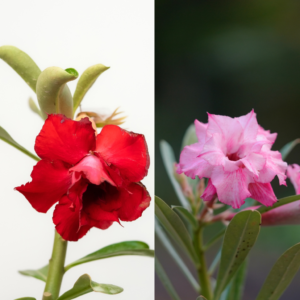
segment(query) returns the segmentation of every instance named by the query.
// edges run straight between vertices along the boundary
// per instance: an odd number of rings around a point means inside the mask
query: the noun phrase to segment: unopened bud
[[[186,175],[182,174],[179,174],[176,172],[177,166],[176,162],[174,165],[174,176],[175,178],[178,182],[179,183],[183,193],[185,197],[186,197],[192,202],[194,202],[194,196],[192,188],[189,184],[187,179]]]
[[[95,130],[95,135],[97,135],[97,127],[95,121],[85,113],[79,113],[76,118],[75,120],[78,121],[84,118],[88,118],[89,120],[92,124],[93,129]]]
[[[300,223],[300,201],[294,201],[296,202],[289,203],[273,209],[264,213],[262,213],[262,220],[261,224],[262,226],[291,225],[299,225]],[[230,221],[235,215],[235,213],[230,213],[226,218],[227,221]],[[245,210],[255,210],[260,207],[258,206],[254,206],[243,209]]]
[[[200,180],[197,186],[197,191],[196,189],[197,193],[197,195],[200,199],[203,194],[205,189],[205,179],[203,178],[201,179]]]

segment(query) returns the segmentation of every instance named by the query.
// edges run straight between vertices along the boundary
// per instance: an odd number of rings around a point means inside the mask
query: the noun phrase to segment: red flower
[[[41,159],[34,168],[31,174],[32,181],[15,189],[24,195],[33,207],[39,212],[46,213],[52,205],[58,202],[54,210],[53,221],[59,234],[66,240],[76,241],[86,234],[90,228],[95,227],[102,229],[106,229],[111,226],[113,222],[136,220],[149,205],[151,199],[146,189],[140,181],[147,175],[150,161],[146,142],[143,135],[126,131],[115,125],[105,125],[100,133],[96,137],[90,121],[86,118],[79,121],[74,121],[62,115],[49,115],[40,133],[36,139],[35,150]]]

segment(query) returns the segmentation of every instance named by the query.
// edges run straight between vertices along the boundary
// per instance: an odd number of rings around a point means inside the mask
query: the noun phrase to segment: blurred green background
[[[179,204],[163,165],[159,149],[159,141],[163,139],[169,142],[174,150],[178,159],[183,135],[188,126],[196,119],[207,123],[207,112],[235,117],[247,114],[253,107],[257,115],[259,124],[265,128],[278,133],[278,138],[272,149],[278,150],[286,143],[300,136],[300,1],[280,0],[230,1],[226,0],[204,1],[187,1],[156,0],[156,27],[155,32],[156,38],[156,98],[155,119],[156,129],[155,186],[156,194],[171,205]],[[291,246],[300,241],[300,226],[295,226],[263,227],[258,242],[250,254],[249,269],[243,300],[254,300],[272,266],[280,255]],[[185,300],[196,299],[196,294],[167,253],[157,240],[156,252],[181,297]],[[300,300],[299,291],[300,273],[280,299]],[[287,187],[279,187],[277,177],[272,184],[278,198],[295,193],[289,181]],[[170,299],[157,278],[156,283],[156,300]],[[287,160],[288,163],[300,163],[300,146],[297,146]],[[208,254],[208,261],[212,259],[219,246],[217,244]]]

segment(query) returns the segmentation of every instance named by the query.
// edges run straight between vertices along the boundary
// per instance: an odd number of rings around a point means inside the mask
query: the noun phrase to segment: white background
[[[81,74],[89,66],[100,63],[112,67],[101,75],[83,100],[82,106],[84,110],[92,110],[101,112],[102,107],[111,112],[118,106],[129,117],[123,128],[146,135],[151,159],[149,174],[143,181],[153,198],[154,194],[154,1],[129,0],[61,1],[19,1],[2,1],[0,13],[0,45],[13,45],[28,53],[42,70],[51,66],[58,66],[62,68],[74,68]],[[30,174],[35,161],[0,140],[0,209],[1,213],[0,224],[1,245],[0,250],[0,298],[7,300],[28,296],[42,298],[44,283],[33,278],[20,275],[16,271],[26,269],[36,269],[46,265],[51,253],[54,234],[54,226],[52,222],[53,208],[46,214],[37,213],[22,195],[13,188],[30,181]],[[88,273],[95,282],[115,284],[124,288],[124,292],[114,296],[97,293],[84,294],[80,299],[131,299],[154,299],[154,259],[146,257],[123,256],[90,263],[75,267],[66,273],[62,285],[61,292],[69,290],[81,274]],[[30,151],[34,152],[34,141],[43,124],[42,120],[30,111],[27,102],[30,95],[36,100],[35,95],[18,74],[0,59],[0,126],[7,130],[14,139]],[[91,229],[87,235],[77,242],[70,242],[68,246],[66,264],[107,245],[125,240],[142,240],[154,248],[154,212],[153,201],[140,219],[131,223],[123,222],[123,227],[115,224],[107,230]],[[76,80],[68,84],[73,93],[76,85]]]

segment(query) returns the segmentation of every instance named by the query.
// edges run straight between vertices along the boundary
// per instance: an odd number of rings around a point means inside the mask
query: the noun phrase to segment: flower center
[[[231,154],[227,154],[228,159],[231,161],[238,161],[240,158],[237,153],[233,153]]]

